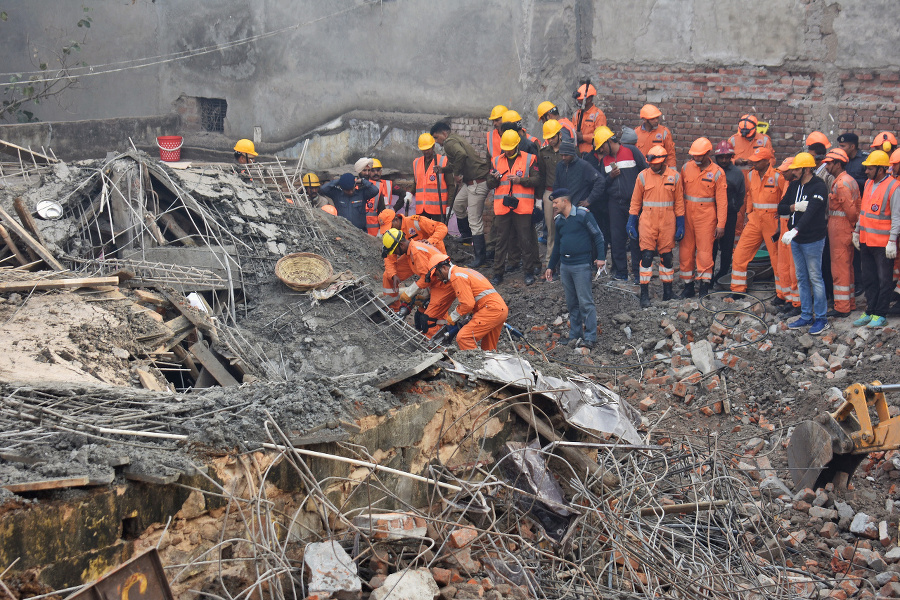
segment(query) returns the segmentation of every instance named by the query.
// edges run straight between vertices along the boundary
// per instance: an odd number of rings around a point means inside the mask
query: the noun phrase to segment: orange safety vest
[[[443,217],[443,212],[450,203],[445,175],[437,176],[433,170],[434,161],[429,162],[426,168],[424,156],[420,156],[414,160],[413,166],[414,170],[415,186],[416,214],[437,215]],[[440,167],[447,167],[447,156],[435,154],[435,159]]]
[[[511,184],[508,180],[509,176],[514,175],[520,177],[526,177],[533,166],[535,161],[535,155],[519,151],[511,167],[505,154],[495,157],[492,161],[493,167],[501,174],[500,183],[494,191],[494,209],[495,215],[503,215],[510,212],[510,208],[502,204],[504,195],[512,195],[519,200],[518,206],[512,211],[517,214],[532,214],[534,207],[534,189],[518,184]]]
[[[682,172],[686,209],[689,213],[698,210],[715,212],[717,227],[724,227],[727,216],[727,185],[724,172],[715,162],[711,162],[702,172],[697,164],[692,160],[683,165]]]
[[[780,173],[770,166],[762,178],[755,169],[750,170],[748,176],[748,193],[751,201],[745,204],[748,208],[747,213],[756,211],[777,213],[778,205],[783,196],[784,181]]]
[[[501,136],[498,130],[492,127],[492,130],[486,133],[487,145],[487,151],[490,159],[493,160],[494,157],[499,155],[503,152],[500,146]]]
[[[654,129],[650,131],[644,130],[643,126],[640,125],[634,129],[639,141],[634,145],[646,156],[650,149],[657,145],[664,147],[667,152],[666,165],[672,167],[676,167],[675,145],[669,130],[666,126],[659,125]]]
[[[889,176],[886,177],[876,185],[870,180],[866,181],[858,224],[860,236],[860,242],[872,247],[885,247],[890,239],[891,221],[891,197],[900,185],[900,181]]]
[[[366,227],[368,235],[377,236],[380,229],[380,224],[378,220],[378,211],[379,200],[382,196],[386,196],[385,207],[389,207],[392,189],[392,182],[387,180],[380,180],[378,185],[379,189],[379,194],[366,201]]]

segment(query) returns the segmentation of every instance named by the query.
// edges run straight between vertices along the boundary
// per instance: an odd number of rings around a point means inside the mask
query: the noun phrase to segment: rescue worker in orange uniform
[[[596,94],[596,88],[588,82],[580,86],[572,96],[582,106],[576,112],[572,120],[575,125],[577,148],[580,156],[590,152],[594,149],[593,138],[595,129],[607,124],[606,117],[602,110],[593,105]]]
[[[776,297],[772,303],[785,319],[801,315],[801,304],[795,266],[791,246],[787,244],[779,246],[777,263],[773,262],[777,274]],[[785,182],[785,189],[800,173],[796,170],[791,168],[795,157],[787,157],[776,169],[782,176]],[[779,236],[790,229],[789,223],[790,215],[779,215]]]
[[[744,166],[751,162],[754,153],[757,148],[765,147],[772,151],[772,158],[769,164],[774,165],[774,153],[771,140],[766,134],[759,133],[757,129],[758,121],[756,117],[749,114],[744,114],[740,119],[738,125],[738,132],[730,137],[728,141],[735,150],[735,164],[739,166]]]
[[[551,120],[558,121],[562,128],[562,136],[567,139],[574,140],[576,136],[575,127],[569,119],[561,117],[557,108],[551,101],[544,101],[538,105],[537,114],[539,121],[544,124]],[[545,147],[548,143],[545,135],[545,140],[541,143],[541,147]]]
[[[663,300],[667,301],[673,298],[672,289],[674,277],[674,268],[672,252],[676,242],[681,240],[685,233],[685,203],[681,175],[674,169],[665,165],[667,151],[661,146],[655,146],[648,151],[647,160],[650,166],[638,175],[631,200],[627,232],[632,239],[639,239],[641,254],[640,272],[641,308],[650,307],[649,286],[652,275],[652,265],[654,252],[658,251],[660,256],[659,276],[663,284]]]
[[[742,294],[747,292],[747,268],[759,249],[761,243],[765,243],[775,275],[775,285],[780,285],[777,269],[779,244],[773,239],[779,228],[777,209],[786,187],[786,182],[781,174],[772,167],[773,152],[770,147],[763,145],[756,148],[750,158],[751,169],[747,177],[747,199],[745,203],[747,214],[747,220],[740,241],[734,251],[731,284],[731,291],[736,294]]]
[[[380,231],[378,235],[382,235],[392,228],[403,231],[408,240],[425,241],[442,253],[447,254],[444,241],[449,229],[441,222],[420,215],[406,216],[389,209],[385,209],[379,215]]]
[[[502,153],[500,149],[500,143],[502,118],[503,114],[509,110],[505,105],[496,105],[491,111],[488,119],[492,124],[492,129],[486,133],[486,146],[487,152],[486,157],[489,162],[496,156]]]
[[[854,250],[852,236],[860,211],[860,195],[858,185],[853,177],[845,170],[850,159],[846,152],[839,148],[829,150],[822,162],[834,178],[828,198],[828,222],[827,226],[830,250],[833,287],[833,309],[827,313],[827,317],[844,318],[856,309],[854,292],[855,282],[853,263]]]
[[[502,136],[501,144],[504,154],[493,159],[491,172],[488,177],[488,187],[493,190],[494,229],[497,245],[494,263],[494,275],[490,282],[497,286],[503,279],[507,261],[511,257],[521,255],[525,274],[524,282],[528,287],[535,282],[535,272],[540,266],[536,234],[532,221],[535,198],[535,189],[540,183],[536,156],[519,150],[520,139],[519,134],[509,129]]]
[[[410,306],[418,295],[426,294],[429,299],[428,305],[424,312],[417,310],[415,317],[416,327],[428,337],[433,337],[442,326],[446,324],[446,317],[454,298],[454,293],[451,287],[441,281],[426,278],[432,258],[438,257],[441,261],[450,258],[424,241],[409,240],[400,229],[389,229],[382,237],[383,249],[382,254],[385,260],[384,288],[399,290],[399,301]],[[417,280],[402,288],[400,284],[413,274],[418,276]],[[403,257],[407,260],[408,270],[401,270]],[[394,259],[392,265],[389,259]]]
[[[890,166],[890,157],[882,150],[873,150],[864,163],[868,179],[862,195],[860,215],[852,238],[854,246],[860,251],[863,281],[867,304],[866,312],[853,322],[854,326],[864,326],[876,328],[885,326],[893,288],[893,268],[897,253],[897,239],[900,234],[900,181],[888,175],[887,171]]]
[[[702,137],[694,141],[689,150],[692,160],[685,164],[681,172],[684,192],[685,210],[685,232],[679,246],[680,277],[684,286],[681,297],[688,298],[695,296],[694,276],[695,258],[700,297],[708,295],[714,266],[713,243],[723,236],[728,214],[727,186],[725,173],[712,159],[713,146],[708,138]]]
[[[659,108],[651,104],[645,104],[640,111],[641,125],[634,129],[639,140],[634,144],[645,156],[653,146],[663,146],[667,152],[666,166],[676,168],[676,157],[674,141],[670,130],[660,124],[662,114]]]
[[[437,175],[434,168],[435,164],[440,168],[447,167],[447,157],[436,153],[434,149],[435,141],[432,135],[428,133],[422,133],[418,139],[418,148],[422,152],[422,156],[415,158],[413,164],[413,171],[415,182],[415,210],[417,215],[427,215],[431,218],[445,222],[454,197],[454,182],[443,173]]]
[[[452,327],[458,327],[468,314],[472,316],[457,332],[456,339],[459,350],[475,350],[479,345],[483,351],[496,350],[500,335],[508,314],[508,307],[500,295],[483,275],[474,270],[452,265],[449,259],[442,260],[433,256],[431,263],[431,280],[438,279],[451,287],[458,304],[447,317],[448,324]]]

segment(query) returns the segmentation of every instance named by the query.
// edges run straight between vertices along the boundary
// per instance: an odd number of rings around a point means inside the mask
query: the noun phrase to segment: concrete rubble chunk
[[[867,514],[860,512],[854,516],[850,526],[850,531],[856,535],[873,539],[877,538],[878,529],[876,525]]]
[[[770,490],[775,496],[783,494],[792,497],[793,495],[791,491],[785,483],[781,479],[774,475],[769,475],[760,482],[758,486],[761,491]]]
[[[824,508],[817,506],[812,506],[808,512],[809,516],[813,518],[819,518],[828,521],[836,520],[838,518],[838,514],[837,510]]]
[[[808,350],[814,346],[816,342],[815,338],[807,333],[801,336],[798,340],[799,343],[803,348]]]
[[[707,340],[701,340],[691,344],[691,353],[692,361],[697,368],[704,374],[708,374],[716,368],[716,363],[712,346]]]
[[[425,520],[412,514],[402,513],[385,513],[373,515],[361,515],[353,518],[353,524],[360,528],[361,532],[377,539],[400,539],[408,537],[425,537],[427,529]]]
[[[424,568],[415,570],[404,569],[388,576],[381,587],[373,591],[370,597],[371,600],[432,600],[439,596],[439,588],[430,571]]]
[[[900,547],[895,547],[885,553],[884,557],[886,561],[891,564],[896,564],[894,563],[900,562]]]
[[[856,512],[854,510],[849,504],[838,501],[834,502],[834,507],[838,512],[840,518],[846,518],[851,519],[855,516]]]
[[[336,541],[311,543],[307,546],[304,553],[304,563],[310,574],[309,594],[329,594],[334,598],[342,600],[351,600],[361,597],[362,587],[362,580],[358,577],[356,564],[341,546]]]

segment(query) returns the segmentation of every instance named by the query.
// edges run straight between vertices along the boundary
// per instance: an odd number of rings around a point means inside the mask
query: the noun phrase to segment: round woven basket
[[[277,261],[275,268],[275,274],[283,283],[293,290],[305,292],[316,288],[333,275],[332,265],[324,258],[316,254],[310,253],[293,253],[283,257]]]

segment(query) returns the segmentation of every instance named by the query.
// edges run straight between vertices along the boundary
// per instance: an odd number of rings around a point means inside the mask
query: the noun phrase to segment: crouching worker
[[[412,306],[417,297],[423,295],[428,304],[424,312],[417,310],[416,319],[417,328],[424,332],[428,338],[433,337],[440,327],[446,324],[447,313],[455,297],[451,287],[439,279],[427,277],[431,261],[436,258],[448,259],[447,255],[443,254],[426,242],[411,240],[400,230],[391,228],[382,236],[383,247],[382,254],[385,260],[384,289],[385,295],[392,297],[408,307]],[[414,274],[419,278],[405,287],[401,287],[402,282]]]
[[[408,240],[425,241],[442,253],[447,255],[444,240],[449,230],[445,224],[422,215],[415,215],[408,217],[396,212],[392,209],[384,209],[378,216],[380,228],[379,235],[383,236],[386,231],[392,228],[402,231]]]
[[[486,277],[472,269],[452,265],[449,258],[432,257],[428,277],[432,283],[437,279],[449,285],[459,303],[447,317],[447,323],[451,326],[460,327],[456,336],[457,344],[460,350],[475,350],[479,343],[482,350],[496,350],[500,335],[508,314],[508,306]]]

